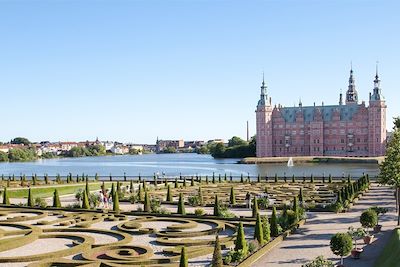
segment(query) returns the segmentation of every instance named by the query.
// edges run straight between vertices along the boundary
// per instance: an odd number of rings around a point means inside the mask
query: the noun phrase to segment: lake
[[[241,174],[255,176],[258,174],[272,176],[276,173],[280,176],[286,175],[290,176],[294,175],[299,177],[304,175],[308,176],[312,174],[315,176],[327,175],[340,176],[349,174],[354,177],[358,177],[365,173],[375,176],[379,173],[378,165],[370,164],[335,164],[331,163],[327,164],[302,164],[289,167],[285,164],[262,164],[258,165],[242,164],[237,164],[238,159],[214,159],[209,155],[187,154],[146,154],[144,155],[132,155],[112,156],[50,159],[27,162],[0,163],[0,174],[9,175],[13,174],[18,175],[23,174],[30,175],[35,173],[40,176],[46,173],[52,176],[58,174],[64,175],[71,173],[75,175],[84,173],[90,175],[97,173],[101,176],[107,176],[111,174],[114,176],[121,176],[125,173],[129,176],[136,176],[140,174],[143,176],[152,175],[155,173],[164,174],[167,176],[188,175],[200,175],[225,174],[237,176]]]

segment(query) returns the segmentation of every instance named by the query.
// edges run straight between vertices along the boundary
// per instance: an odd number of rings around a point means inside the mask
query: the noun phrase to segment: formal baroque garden
[[[272,243],[281,242],[283,238],[305,221],[307,210],[323,212],[343,212],[369,187],[369,176],[364,176],[358,179],[323,177],[235,177],[226,176],[160,178],[155,176],[151,179],[120,177],[117,182],[112,175],[105,180],[84,175],[75,176],[40,177],[34,176],[2,177],[2,206],[0,210],[0,262],[34,266],[100,266],[124,266],[128,265],[149,266],[208,266],[239,265],[246,266],[259,251],[267,250]],[[76,202],[65,205],[61,199],[71,193]],[[105,203],[98,193],[106,191],[110,195],[111,203]],[[240,215],[240,210],[250,210],[249,216]],[[19,199],[17,203],[11,204],[10,199]]]

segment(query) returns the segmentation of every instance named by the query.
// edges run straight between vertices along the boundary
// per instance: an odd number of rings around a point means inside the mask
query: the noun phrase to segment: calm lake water
[[[136,176],[140,173],[142,176],[153,175],[154,173],[165,174],[166,176],[187,175],[194,175],[231,174],[234,176],[251,174],[250,175],[254,176],[259,174],[272,176],[276,173],[281,176],[285,175],[290,176],[294,175],[298,176],[309,175],[319,176],[323,174],[327,175],[340,176],[349,174],[354,177],[360,177],[364,172],[374,176],[378,174],[378,165],[368,164],[302,164],[289,167],[285,164],[263,164],[257,165],[237,164],[238,159],[214,159],[209,155],[187,154],[147,154],[145,155],[132,155],[114,156],[52,159],[29,162],[0,163],[0,174],[8,175],[13,174],[18,175],[23,174],[30,175],[34,173],[41,175],[46,173],[52,176],[58,174],[65,175],[69,173],[75,174],[80,174],[84,173],[90,175],[97,173],[102,176],[107,176],[111,174],[115,176],[121,176],[125,173],[129,176]]]

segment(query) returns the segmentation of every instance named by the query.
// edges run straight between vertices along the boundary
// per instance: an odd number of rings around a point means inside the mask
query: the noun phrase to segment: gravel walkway
[[[349,212],[337,214],[329,213],[308,213],[308,218],[306,224],[296,231],[298,232],[289,237],[279,245],[252,265],[254,267],[271,266],[299,266],[321,255],[335,262],[339,262],[339,258],[332,253],[329,246],[330,239],[332,235],[338,232],[346,232],[349,226],[360,227],[359,218],[362,212],[369,207],[374,206],[381,206],[389,208],[389,212],[384,215],[381,215],[379,223],[383,225],[382,232],[376,235],[377,239],[371,245],[364,247],[364,252],[359,260],[355,260],[348,257],[344,260],[345,267],[372,267],[374,263],[390,236],[391,230],[396,226],[397,220],[395,209],[395,204],[394,191],[388,187],[372,184],[371,188],[356,204]],[[363,243],[361,239],[358,243]]]

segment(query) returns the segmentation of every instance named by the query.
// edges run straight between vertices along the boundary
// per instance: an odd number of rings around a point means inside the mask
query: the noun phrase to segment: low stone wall
[[[299,163],[357,163],[376,164],[380,164],[384,159],[384,157],[333,157],[323,156],[319,157],[309,156],[303,157],[292,157],[294,164]],[[246,164],[260,164],[281,163],[287,163],[290,157],[264,157],[262,158],[250,157],[242,159],[239,163]]]

